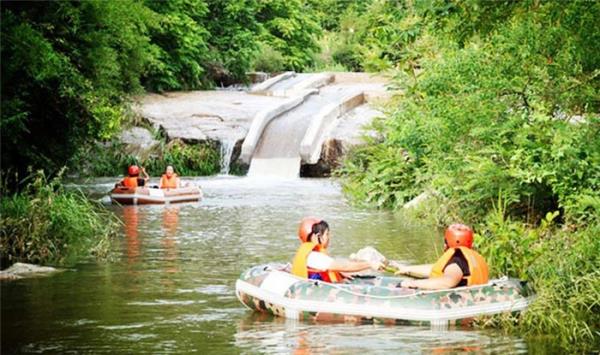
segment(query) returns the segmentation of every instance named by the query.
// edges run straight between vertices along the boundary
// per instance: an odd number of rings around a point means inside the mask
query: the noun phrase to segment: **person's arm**
[[[313,269],[324,271],[327,270],[341,272],[353,272],[365,270],[371,268],[377,270],[383,266],[380,262],[354,261],[344,260],[336,260],[325,254],[316,252],[311,252],[307,258],[307,266]]]
[[[426,289],[430,290],[445,289],[456,287],[461,281],[463,277],[463,273],[459,266],[455,263],[449,265],[445,268],[443,276],[439,277],[420,280],[405,280],[400,283],[400,287],[413,288]]]
[[[148,182],[150,178],[146,171],[144,167],[141,168],[141,172],[142,172],[144,176],[144,180],[147,182]]]
[[[421,264],[423,265],[400,266],[398,267],[398,271],[395,272],[396,275],[405,275],[417,278],[427,278],[430,276],[433,264]]]
[[[344,272],[355,272],[364,270],[368,269],[379,270],[383,265],[379,262],[356,261],[344,260],[334,260],[330,265],[329,269],[333,271]]]

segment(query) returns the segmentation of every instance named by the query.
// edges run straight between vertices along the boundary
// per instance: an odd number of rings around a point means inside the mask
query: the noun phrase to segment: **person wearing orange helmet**
[[[144,175],[144,179],[139,177],[140,169],[137,165],[133,165],[128,167],[128,176],[123,179],[118,185],[132,188],[145,186],[148,181],[149,181],[149,177],[145,170],[145,168],[141,167],[141,171]]]
[[[396,273],[426,279],[420,280],[405,280],[398,284],[398,287],[429,289],[441,289],[482,284],[488,283],[488,267],[483,257],[472,249],[473,241],[473,231],[470,227],[463,224],[452,224],[446,229],[444,237],[446,251],[438,260],[435,264],[408,266],[401,266]]]
[[[297,251],[292,264],[292,274],[300,277],[325,281],[326,282],[339,282],[343,281],[343,277],[342,272],[355,272],[370,269],[379,270],[383,265],[378,262],[356,261],[338,260],[330,257],[327,253],[326,249],[329,245],[331,236],[329,226],[326,221],[311,217],[307,217],[302,220],[299,228],[298,235],[302,243]]]

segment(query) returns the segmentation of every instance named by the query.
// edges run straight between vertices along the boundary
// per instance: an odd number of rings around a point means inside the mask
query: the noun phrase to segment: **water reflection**
[[[235,345],[243,350],[268,354],[280,354],[284,353],[301,354],[356,353],[380,354],[399,353],[397,354],[412,353],[450,354],[467,352],[476,353],[527,353],[527,344],[519,338],[468,330],[435,331],[429,327],[339,324],[314,324],[273,317],[263,314],[250,314],[238,322],[235,338]]]
[[[122,211],[126,243],[127,265],[133,265],[138,263],[141,251],[141,244],[138,233],[139,219],[139,213],[138,206],[124,206]]]
[[[162,215],[162,221],[163,237],[161,242],[165,255],[164,259],[165,263],[165,269],[166,273],[175,273],[179,271],[178,266],[178,260],[176,240],[176,235],[179,219],[179,206],[165,206]]]

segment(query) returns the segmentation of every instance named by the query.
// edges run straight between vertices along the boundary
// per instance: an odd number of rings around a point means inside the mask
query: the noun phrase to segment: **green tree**
[[[1,43],[2,71],[2,105],[1,124],[3,169],[12,168],[23,174],[29,165],[55,171],[88,139],[106,138],[118,128],[123,112],[124,93],[140,89],[139,78],[147,63],[152,59],[148,37],[144,33],[148,22],[152,20],[152,14],[138,2],[132,1],[109,2],[101,1],[81,2],[7,2],[2,4]]]

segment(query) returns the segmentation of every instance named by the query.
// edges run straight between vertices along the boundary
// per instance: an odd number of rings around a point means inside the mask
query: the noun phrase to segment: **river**
[[[290,261],[298,245],[297,222],[306,215],[319,216],[330,223],[332,234],[331,255],[346,256],[366,245],[374,246],[391,258],[415,263],[432,261],[442,249],[442,234],[432,227],[413,222],[397,213],[358,209],[348,205],[335,179],[272,180],[220,176],[193,180],[204,190],[204,198],[200,203],[175,206],[110,207],[124,222],[122,233],[114,243],[115,255],[112,261],[99,263],[90,261],[53,276],[5,282],[2,286],[2,353],[207,353],[288,353],[301,354],[324,353],[450,353],[462,351],[504,353],[529,352],[531,345],[520,338],[489,331],[463,330],[432,331],[429,327],[306,323],[254,314],[242,306],[235,296],[234,283],[241,272],[252,265],[274,261]],[[79,186],[89,193],[106,193],[115,180],[102,179]]]

